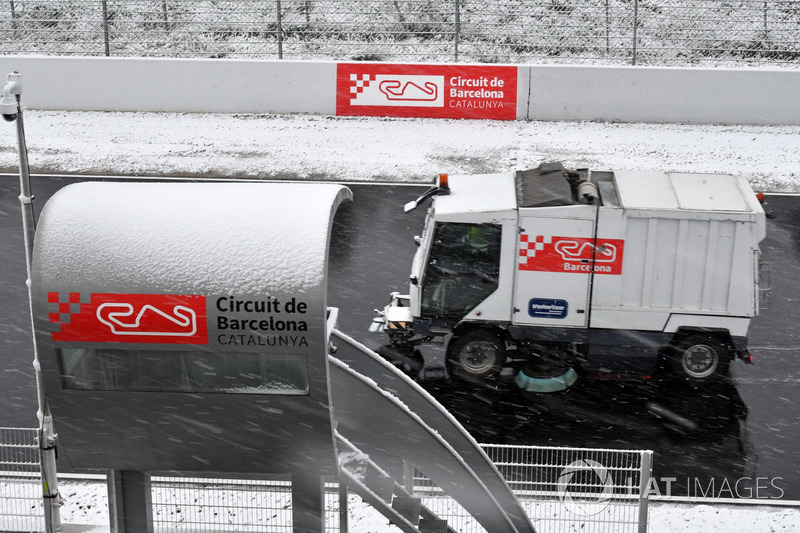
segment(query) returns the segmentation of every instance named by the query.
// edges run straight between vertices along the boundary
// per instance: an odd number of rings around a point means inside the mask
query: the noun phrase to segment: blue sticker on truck
[[[562,319],[566,317],[568,313],[568,303],[566,300],[556,299],[533,298],[529,301],[528,312],[531,317],[541,318]]]

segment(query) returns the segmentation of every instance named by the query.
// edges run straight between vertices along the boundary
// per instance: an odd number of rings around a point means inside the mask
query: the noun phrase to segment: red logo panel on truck
[[[52,333],[52,340],[57,341],[139,343],[194,344],[208,344],[205,296],[193,295],[129,294],[92,293],[86,302],[79,293],[67,293],[49,292],[47,301],[50,306],[49,321],[58,325],[58,330]]]
[[[521,234],[520,238],[519,269],[529,271],[589,273],[616,275],[620,275],[622,271],[624,240],[620,239],[597,239],[596,243],[592,238],[549,236]]]
[[[517,82],[517,66],[470,66],[343,63],[337,65],[337,115],[491,119],[516,120]]]

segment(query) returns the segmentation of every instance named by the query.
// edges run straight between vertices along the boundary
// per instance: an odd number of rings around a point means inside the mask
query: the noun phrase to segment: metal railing
[[[416,62],[443,61],[493,63],[558,63],[731,66],[752,65],[797,67],[800,63],[800,0],[546,0],[538,3],[521,0],[229,0],[0,0],[0,53],[166,57],[218,57],[401,61]]]
[[[647,531],[647,489],[651,474],[651,452],[601,449],[492,445],[481,445],[516,494],[540,533],[568,531],[600,532],[610,530],[633,533]],[[151,480],[154,529],[176,531],[258,531],[292,532],[291,483],[285,480],[244,477],[234,479],[215,477],[175,477],[153,476]],[[0,531],[45,531],[36,429],[0,428]],[[427,507],[456,530],[465,533],[478,533],[485,531],[461,506],[413,468],[406,483]],[[66,501],[62,510],[65,523],[72,523],[79,514],[74,507],[86,506],[107,511],[108,501],[103,488],[87,491],[87,486],[104,482],[96,476],[89,482],[71,477],[61,480]],[[341,499],[338,483],[332,480],[325,485],[326,532],[342,531],[340,510],[348,504]],[[94,495],[92,501],[82,501],[82,493]]]
[[[611,531],[636,533],[647,531],[648,485],[651,475],[652,451],[500,445],[482,444],[483,448],[519,499],[539,533],[551,533],[580,531],[586,533]],[[477,533],[484,530],[451,499],[444,497],[423,477],[415,473],[415,493],[422,495],[424,504],[458,531],[465,533]]]
[[[39,449],[36,429],[18,428],[0,428],[0,531],[38,531],[44,529],[44,514],[40,470]]]

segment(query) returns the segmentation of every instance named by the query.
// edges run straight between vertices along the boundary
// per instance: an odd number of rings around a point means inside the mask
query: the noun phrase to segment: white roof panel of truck
[[[515,173],[501,174],[465,175],[449,176],[449,183],[453,193],[449,195],[440,195],[435,198],[437,215],[442,215],[475,212],[492,212],[512,210],[516,208]]]
[[[628,208],[665,209],[679,209],[705,211],[752,212],[754,199],[748,201],[740,184],[741,178],[729,175],[617,171],[613,175],[621,205]]]

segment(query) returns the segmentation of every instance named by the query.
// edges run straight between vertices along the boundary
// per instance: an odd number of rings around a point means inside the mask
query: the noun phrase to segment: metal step
[[[414,525],[418,526],[420,521],[421,503],[421,498],[412,496],[396,495],[392,501],[392,508]]]
[[[369,504],[405,533],[418,533],[429,532],[456,533],[453,529],[448,527],[446,520],[440,518],[422,504],[421,499],[410,494],[398,483],[344,437],[337,433],[337,444],[340,451],[339,458],[341,469],[340,480]],[[428,529],[421,529],[425,523]]]
[[[422,518],[419,523],[418,528],[421,533],[449,533],[454,531],[449,528],[446,520],[439,518]]]
[[[395,483],[393,479],[378,470],[374,465],[370,464],[367,468],[364,483],[371,491],[383,500],[388,503],[392,502],[392,497],[394,493]]]

